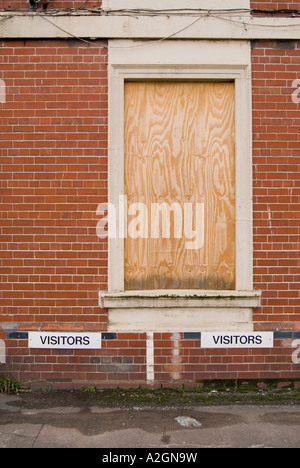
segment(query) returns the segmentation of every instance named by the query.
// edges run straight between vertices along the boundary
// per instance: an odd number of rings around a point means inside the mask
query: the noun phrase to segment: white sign
[[[31,348],[62,349],[96,349],[101,348],[101,333],[93,333],[51,332],[28,332],[28,347]]]
[[[272,348],[274,345],[274,336],[273,332],[206,332],[201,332],[201,348]]]

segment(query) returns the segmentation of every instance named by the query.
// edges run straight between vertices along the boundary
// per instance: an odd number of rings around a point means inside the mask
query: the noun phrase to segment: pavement
[[[100,404],[92,400],[84,405],[78,404],[78,400],[50,400],[45,396],[35,404],[35,398],[20,394],[18,395],[0,395],[0,448],[92,448],[116,450],[109,454],[118,453],[116,449],[132,449],[145,448],[149,450],[162,449],[166,451],[176,449],[194,451],[203,448],[300,448],[300,403],[277,404],[256,404],[234,403],[222,405],[200,404],[132,405]]]

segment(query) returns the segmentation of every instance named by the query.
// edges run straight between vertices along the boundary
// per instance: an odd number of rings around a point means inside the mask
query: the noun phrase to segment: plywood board
[[[234,133],[234,83],[214,82],[125,82],[125,192],[127,196],[128,222],[129,233],[125,241],[125,290],[150,289],[235,289],[235,156]],[[165,230],[157,230],[155,211],[160,203],[165,203],[166,210],[162,217]],[[168,207],[170,215],[170,236],[167,227]],[[192,225],[188,223],[188,211],[191,207]],[[141,223],[142,215],[146,215],[148,221]],[[176,207],[174,216],[170,207]],[[188,227],[196,231],[189,233]]]

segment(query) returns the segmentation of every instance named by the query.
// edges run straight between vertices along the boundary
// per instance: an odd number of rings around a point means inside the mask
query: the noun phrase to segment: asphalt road
[[[105,406],[92,402],[83,406],[74,405],[70,402],[55,402],[58,406],[49,403],[46,396],[42,405],[40,401],[35,405],[32,398],[28,401],[21,395],[0,395],[0,448],[85,448],[112,449],[111,456],[119,449],[129,449],[146,448],[150,450],[161,449],[165,451],[176,449],[192,449],[196,451],[202,448],[300,448],[300,405],[291,403],[287,404],[231,404],[223,406],[203,405],[149,405]],[[196,420],[199,424],[194,427],[185,427],[180,424],[188,418]],[[134,459],[124,459],[125,465],[134,466]],[[175,418],[184,417],[181,423]]]
[[[60,406],[49,405],[46,397],[43,404],[34,405],[34,400],[26,401],[20,396],[0,395],[0,448],[108,448],[112,449],[137,448],[189,449],[212,448],[300,448],[300,404],[266,405],[232,404],[224,406],[198,405],[157,406],[153,405],[131,406],[98,406],[94,402],[83,406],[72,406],[69,401],[65,406],[62,401]],[[195,427],[185,427],[181,425],[188,418],[192,418],[202,425]],[[176,419],[180,416],[184,417],[180,424]]]

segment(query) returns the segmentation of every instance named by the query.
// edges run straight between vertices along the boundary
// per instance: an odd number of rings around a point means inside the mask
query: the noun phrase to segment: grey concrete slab
[[[32,448],[36,441],[42,428],[42,424],[27,424],[25,423],[21,424],[15,423],[10,424],[0,424],[0,448]]]
[[[51,406],[46,396],[35,408],[33,395],[30,399],[30,405],[21,395],[12,397],[0,395],[0,448],[30,447],[37,448],[109,448],[113,449],[128,448],[162,448],[167,449],[180,448],[184,449],[221,448],[300,448],[300,405],[291,403],[287,404],[234,404],[213,406],[205,404],[181,405],[144,405],[104,406],[94,402],[80,406],[73,404],[71,400],[64,406],[61,401],[58,406]],[[201,422],[201,427],[185,428],[174,419],[180,416],[185,416]]]

